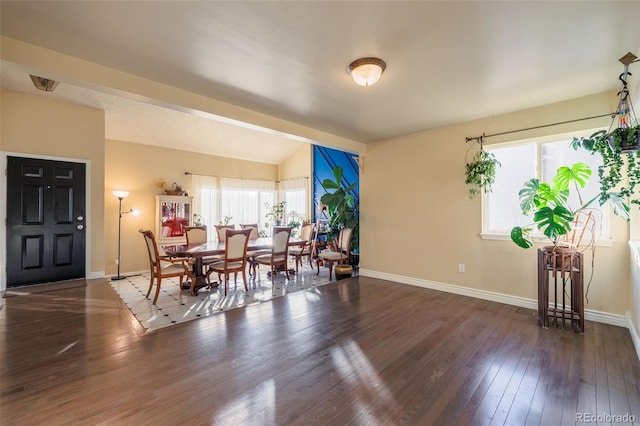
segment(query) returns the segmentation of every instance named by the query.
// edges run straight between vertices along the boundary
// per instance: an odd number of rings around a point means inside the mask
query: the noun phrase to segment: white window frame
[[[536,176],[531,176],[531,178],[536,177],[545,182],[549,181],[551,177],[543,179],[542,174],[542,147],[544,144],[565,141],[569,144],[573,137],[577,137],[588,136],[600,129],[593,129],[584,131],[560,134],[508,142],[484,145],[485,150],[489,151],[493,148],[503,148],[513,146],[528,144],[536,144],[535,170]],[[481,238],[485,240],[492,240],[511,241],[510,231],[489,230],[489,195],[483,192],[481,200],[482,227]],[[602,213],[601,218],[601,235],[595,242],[595,246],[611,246],[613,243],[611,220],[612,210],[608,204],[600,208],[596,204],[594,207],[599,208]],[[535,229],[535,225],[533,225],[534,229],[531,234],[534,242],[539,243],[549,242],[548,238]],[[592,170],[591,180],[598,179],[597,169]],[[516,198],[513,203],[519,204],[519,200]]]

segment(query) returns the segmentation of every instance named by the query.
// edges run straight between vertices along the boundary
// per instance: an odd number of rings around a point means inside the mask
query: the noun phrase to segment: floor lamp
[[[118,252],[116,261],[117,267],[117,272],[116,276],[112,277],[111,276],[111,280],[121,280],[127,277],[120,275],[121,253],[121,223],[123,214],[131,213],[135,216],[139,216],[140,211],[136,209],[131,209],[127,211],[122,212],[122,200],[128,196],[129,192],[127,191],[114,190],[113,193],[119,200],[119,210],[118,233]]]

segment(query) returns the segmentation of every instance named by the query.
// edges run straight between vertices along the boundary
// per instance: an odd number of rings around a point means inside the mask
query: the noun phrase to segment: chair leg
[[[247,282],[245,269],[242,270],[243,281],[245,289],[245,292],[248,292],[248,287]]]
[[[288,280],[290,280],[288,264],[285,263],[283,266],[285,273],[287,281]]]
[[[148,298],[151,293],[151,292],[153,285],[154,280],[154,276],[155,275],[151,274],[150,279],[149,288],[147,293],[145,297],[146,298]]]
[[[157,301],[160,292],[161,284],[161,277],[157,277],[157,286],[155,296],[153,300],[153,304],[155,305]]]
[[[331,280],[333,267],[333,262],[331,261],[329,261],[329,280]]]

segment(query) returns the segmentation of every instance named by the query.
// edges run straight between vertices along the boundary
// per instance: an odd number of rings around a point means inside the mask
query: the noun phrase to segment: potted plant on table
[[[265,203],[265,207],[266,207],[268,211],[265,217],[267,219],[277,226],[281,225],[284,218],[285,213],[286,201],[281,201],[275,204],[268,203],[270,202]]]

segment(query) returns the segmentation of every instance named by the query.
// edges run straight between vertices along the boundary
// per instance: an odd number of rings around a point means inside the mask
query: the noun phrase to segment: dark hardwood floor
[[[539,328],[534,311],[375,279],[357,277],[251,306],[144,334],[112,289],[103,280],[94,280],[85,287],[7,298],[0,301],[1,425],[84,424],[166,425],[179,424],[263,425],[312,424],[464,425],[477,424],[539,425],[580,424],[579,414],[632,416],[640,423],[640,364],[627,329],[587,321],[584,336],[561,330]]]

